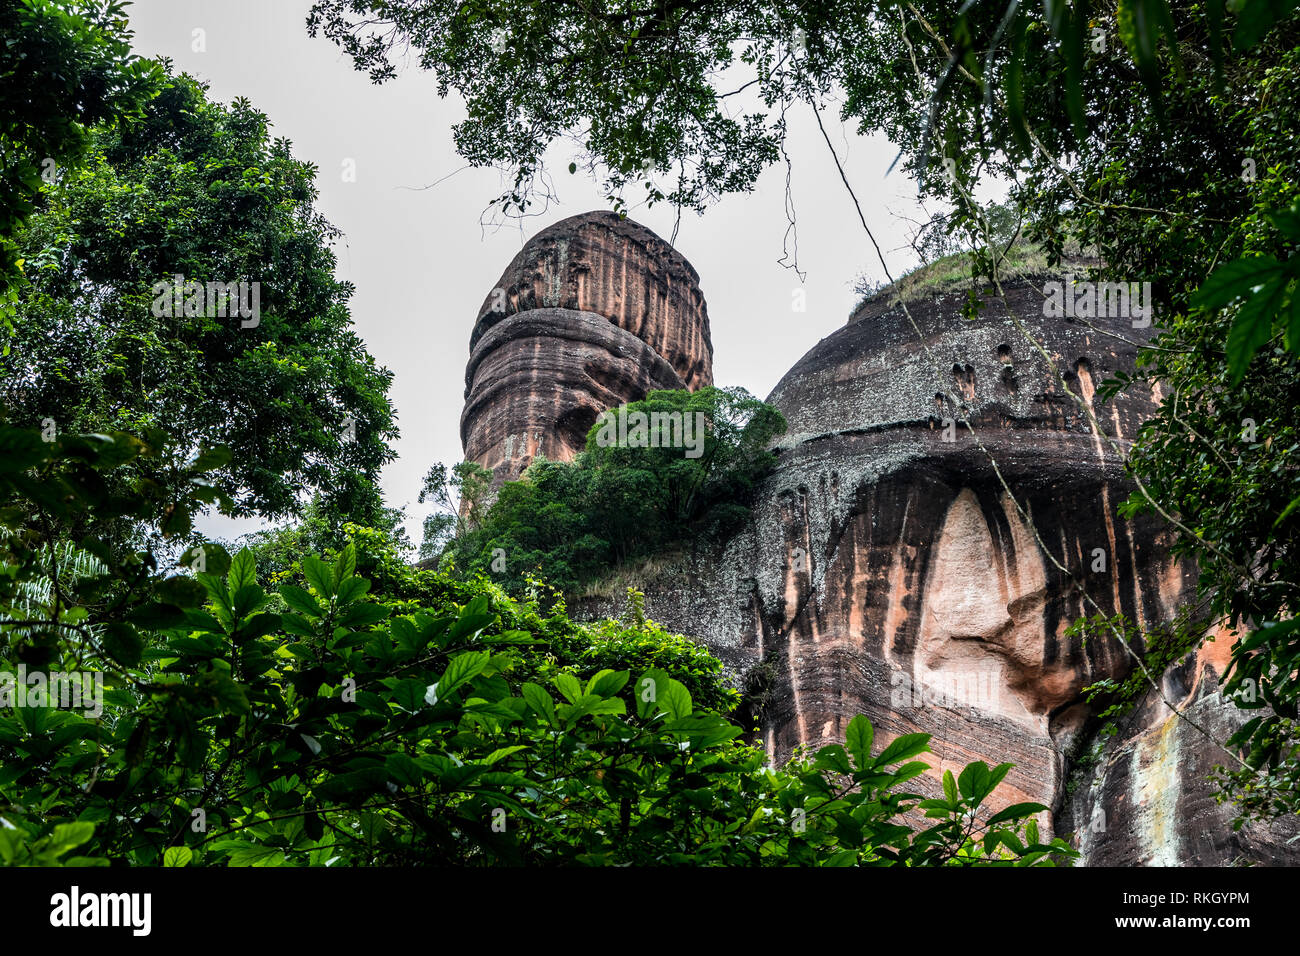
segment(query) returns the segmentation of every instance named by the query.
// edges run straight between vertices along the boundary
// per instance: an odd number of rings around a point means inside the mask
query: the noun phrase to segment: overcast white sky
[[[501,191],[501,177],[494,170],[457,170],[465,164],[454,152],[450,128],[465,115],[458,99],[439,100],[433,77],[414,68],[377,87],[327,40],[308,38],[304,23],[311,0],[137,0],[128,9],[139,54],[171,57],[179,69],[210,83],[209,96],[223,103],[243,95],[271,119],[274,135],[290,138],[296,157],[318,165],[319,208],[344,234],[337,247],[339,276],[357,286],[350,308],[358,332],[377,361],[395,374],[391,393],[402,433],[397,460],[384,470],[382,485],[390,506],[407,507],[409,533],[418,544],[424,507],[414,501],[422,478],[432,462],[454,463],[463,457],[458,430],[469,336],[476,310],[525,239],[553,221],[606,205],[591,180],[567,174],[568,153],[555,152],[552,167],[561,203],[541,217],[488,230],[479,224],[487,202]],[[769,168],[753,194],[729,197],[700,217],[684,214],[676,245],[699,272],[711,322],[716,382],[765,396],[802,354],[844,323],[856,299],[851,286],[860,272],[879,279],[882,273],[810,113],[790,114],[799,259],[805,282],[779,263],[785,229],[785,169]],[[863,139],[834,127],[831,134],[894,275],[915,264],[905,241],[912,227],[901,217],[920,218],[914,184],[899,173],[884,177],[895,151],[883,137]],[[635,209],[631,216],[668,239],[673,229],[672,208]],[[213,516],[200,523],[202,531],[223,536],[258,526]],[[793,292],[803,288],[807,312],[793,312]],[[343,167],[355,160],[356,182],[344,182]],[[196,51],[195,30],[203,30],[204,51]]]

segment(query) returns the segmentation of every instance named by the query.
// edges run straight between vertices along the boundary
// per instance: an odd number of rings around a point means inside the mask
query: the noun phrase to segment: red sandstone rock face
[[[585,445],[586,434],[602,411],[645,396],[649,390],[686,387],[671,366],[633,335],[593,313],[549,308],[519,313],[493,326],[476,344],[467,370],[468,396],[460,424],[466,457],[494,470],[497,484],[515,479],[533,458],[540,454],[552,460],[570,461]]]
[[[993,807],[1032,799],[1052,808],[1041,821],[1046,833],[1073,834],[1087,864],[1212,864],[1238,861],[1300,862],[1300,844],[1286,845],[1287,826],[1231,831],[1231,810],[1216,804],[1206,776],[1223,752],[1151,694],[1094,765],[1079,766],[1078,755],[1095,744],[1096,721],[1082,688],[1129,672],[1131,656],[1115,639],[1079,640],[1066,627],[1081,616],[1122,614],[1143,629],[1170,619],[1192,594],[1195,571],[1170,559],[1168,534],[1152,520],[1122,520],[1117,508],[1133,489],[1123,472],[1123,448],[1155,405],[1153,397],[1128,392],[1106,405],[1095,398],[1098,385],[1116,371],[1132,369],[1139,336],[1127,319],[1045,319],[1041,284],[1024,281],[1007,286],[1010,313],[995,302],[974,322],[960,317],[961,296],[938,297],[911,305],[920,334],[899,308],[868,306],[799,361],[769,397],[790,422],[775,471],[760,490],[747,528],[644,586],[651,616],[708,644],[739,675],[769,675],[762,741],[778,760],[798,746],[842,741],[849,719],[862,712],[876,725],[878,743],[911,731],[932,734],[931,772],[917,786],[937,793],[942,772],[976,760],[1014,762]],[[575,455],[599,412],[659,388],[699,387],[712,381],[708,321],[693,269],[652,232],[604,212],[558,222],[528,242],[486,300],[473,332],[462,433],[467,456],[494,469],[498,482],[515,477],[536,453],[563,460]],[[1163,695],[1223,741],[1243,717],[1215,693],[1227,641],[1160,675]],[[1051,374],[1053,365],[1100,420],[1097,430]],[[1012,313],[1044,347],[1052,365],[1016,329]],[[979,440],[956,423],[958,404],[969,414]]]
[[[1084,865],[1131,866],[1296,865],[1300,860],[1296,842],[1288,844],[1300,831],[1300,822],[1293,818],[1232,828],[1233,809],[1216,801],[1211,774],[1215,764],[1233,764],[1233,758],[1208,741],[1202,730],[1223,742],[1256,712],[1240,710],[1222,700],[1217,677],[1225,669],[1231,645],[1225,634],[1161,676],[1161,692],[1192,724],[1175,714],[1153,689],[1126,720],[1126,731],[1105,742],[1094,762],[1075,772],[1073,791],[1058,818],[1058,830],[1073,833]]]
[[[842,741],[849,719],[864,712],[877,728],[877,741],[916,731],[933,735],[928,787],[935,792],[942,772],[975,760],[1016,764],[997,795],[998,805],[1029,800],[1050,806],[1062,835],[1093,813],[1092,804],[1065,805],[1075,752],[1096,728],[1081,689],[1129,670],[1132,660],[1117,640],[1070,637],[1066,626],[1083,615],[1122,613],[1142,628],[1168,620],[1191,595],[1195,569],[1173,563],[1166,534],[1153,520],[1124,521],[1117,508],[1131,491],[1118,453],[1099,435],[997,303],[974,322],[961,318],[959,295],[912,304],[924,341],[899,309],[867,315],[823,340],[790,371],[769,398],[790,421],[775,472],[760,491],[749,527],[722,546],[646,587],[647,612],[670,628],[696,635],[742,675],[760,666],[772,677],[763,722],[764,744],[779,759],[798,746]],[[1237,852],[1263,860],[1300,854],[1277,839],[1230,841],[1229,812],[1220,807],[1213,822],[1225,839],[1211,846],[1195,834],[1211,815],[1205,784],[1187,769],[1224,759],[1217,747],[1180,725],[1174,732],[1184,755],[1175,761],[1139,733],[1125,744],[1136,753],[1133,778],[1112,769],[1095,785],[1116,824],[1115,841],[1140,835],[1146,851],[1127,855],[1103,835],[1087,844],[1086,860],[1222,863]],[[1104,433],[1125,445],[1154,406],[1150,397],[1127,392],[1108,405],[1096,400],[1096,387],[1115,371],[1133,368],[1135,331],[1127,319],[1047,320],[1033,283],[1008,288],[1010,306],[1064,372],[1065,386],[1091,404]],[[1230,706],[1210,696],[1190,699],[1225,726],[1237,719]],[[964,427],[944,428],[956,401],[966,404],[983,450]],[[1120,809],[1130,792],[1147,795],[1136,811]],[[1008,496],[986,451],[1012,490]]]
[[[629,332],[665,359],[691,390],[712,384],[712,351],[706,305],[698,284],[698,275],[682,255],[649,229],[606,210],[573,216],[549,226],[533,237],[513,260],[482,304],[471,339],[471,351],[488,330],[508,316],[533,309],[560,308],[596,313]]]
[[[706,308],[695,271],[684,258],[650,230],[608,212],[590,212],[555,223],[531,239],[511,263],[481,309],[472,334],[461,434],[466,457],[494,470],[494,484],[515,479],[539,453],[553,460],[571,460],[584,446],[586,433],[602,411],[642,398],[655,389],[696,389],[712,383],[712,352]]]

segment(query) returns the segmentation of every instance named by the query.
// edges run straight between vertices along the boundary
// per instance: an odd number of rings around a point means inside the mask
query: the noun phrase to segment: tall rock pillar
[[[712,384],[712,348],[706,307],[695,270],[677,251],[648,228],[604,210],[571,217],[549,226],[526,243],[485,298],[471,335],[461,436],[466,457],[494,471],[494,486],[516,478],[538,454],[553,460],[571,460],[584,446],[586,434],[601,412],[660,389],[695,389]]]

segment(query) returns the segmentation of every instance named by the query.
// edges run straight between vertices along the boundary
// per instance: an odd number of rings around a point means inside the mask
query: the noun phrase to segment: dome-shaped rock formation
[[[752,692],[765,748],[779,761],[799,747],[843,741],[849,719],[866,713],[880,743],[912,731],[932,734],[931,771],[913,785],[937,794],[942,773],[976,760],[1015,764],[991,803],[1041,802],[1044,832],[1073,833],[1086,863],[1300,862],[1300,845],[1285,842],[1294,826],[1231,828],[1232,808],[1216,804],[1207,772],[1227,757],[1219,747],[1244,716],[1217,692],[1229,641],[1210,643],[1166,671],[1113,738],[1102,739],[1085,687],[1130,673],[1134,656],[1121,642],[1097,632],[1085,640],[1069,626],[1083,616],[1122,615],[1145,634],[1170,621],[1194,598],[1195,568],[1172,560],[1169,530],[1152,518],[1123,519],[1118,508],[1134,489],[1123,468],[1126,449],[1160,398],[1134,386],[1103,402],[1097,390],[1112,374],[1130,371],[1151,323],[1106,309],[1090,317],[1049,317],[1047,275],[1005,282],[1006,299],[989,298],[974,320],[961,315],[966,294],[918,294],[903,309],[891,291],[878,296],[798,361],[768,397],[790,424],[777,449],[777,466],[757,490],[748,522],[725,542],[703,542],[681,559],[655,559],[640,579],[649,616],[706,644]],[[462,432],[467,456],[494,469],[498,481],[518,475],[535,454],[571,459],[600,412],[659,388],[697,388],[712,381],[708,320],[694,269],[652,232],[607,213],[590,213],[554,224],[526,244],[485,302],[473,331]],[[594,599],[571,604],[599,616],[619,609]]]
[[[1204,770],[1225,756],[1153,698],[1119,746],[1119,772],[1104,767],[1069,801],[1078,754],[1097,724],[1082,689],[1129,672],[1133,660],[1120,642],[1097,634],[1086,641],[1066,629],[1081,616],[1121,614],[1144,630],[1169,621],[1192,596],[1196,569],[1173,562],[1167,530],[1152,519],[1123,520],[1117,508],[1134,488],[1123,471],[1123,452],[1156,400],[1132,388],[1103,403],[1096,388],[1117,371],[1132,371],[1138,345],[1149,332],[1125,317],[1074,319],[1044,317],[1042,282],[1026,278],[1006,285],[1007,301],[990,300],[974,321],[960,315],[965,295],[940,295],[913,301],[907,312],[883,299],[865,308],[796,363],[768,398],[789,420],[775,470],[759,490],[748,527],[717,548],[702,550],[644,584],[647,613],[670,628],[693,635],[763,690],[762,741],[777,760],[801,746],[843,741],[848,720],[860,712],[872,719],[880,742],[912,731],[932,734],[931,772],[918,785],[937,793],[941,774],[975,760],[1015,764],[993,802],[1036,801],[1053,808],[1045,828],[1078,833],[1086,861],[1223,863],[1239,855],[1263,862],[1298,856],[1275,832],[1231,831],[1231,808],[1214,806]],[[1214,692],[1226,647],[1207,644],[1166,687],[1171,704],[1195,708],[1226,737],[1241,715]],[[1089,404],[1101,428],[1100,435],[1066,389]],[[1147,731],[1172,742],[1163,748],[1139,736]],[[1096,820],[1109,818],[1111,831],[1098,836]],[[1181,746],[1181,763],[1166,751]]]
[[[586,433],[601,411],[642,398],[652,389],[696,389],[712,383],[712,351],[706,306],[696,272],[680,254],[649,229],[609,212],[589,212],[554,223],[527,242],[485,300],[472,331],[461,432],[466,457],[493,470],[496,485],[517,477],[535,455],[567,461],[582,449]]]

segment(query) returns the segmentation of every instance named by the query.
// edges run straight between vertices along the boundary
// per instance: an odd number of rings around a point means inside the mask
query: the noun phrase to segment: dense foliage
[[[124,435],[62,436],[48,443],[36,432],[0,430],[0,558],[0,653],[6,693],[28,695],[0,712],[0,858],[4,863],[206,865],[491,864],[1047,864],[1072,855],[1061,839],[1041,843],[1032,817],[1046,807],[1019,803],[992,813],[982,805],[1010,768],[976,763],[943,777],[943,795],[924,800],[904,787],[926,769],[927,734],[908,734],[877,746],[865,717],[850,723],[846,740],[773,769],[725,715],[734,699],[707,653],[635,621],[590,628],[567,621],[561,606],[544,613],[536,600],[514,601],[486,580],[461,582],[401,565],[376,531],[364,531],[330,560],[304,555],[301,579],[269,593],[259,584],[251,551],[229,558],[212,545],[202,546],[204,572],[166,572],[147,551],[124,563],[105,562],[103,541],[52,541],[38,530],[77,511],[150,510],[148,497],[115,497],[106,476],[148,450]],[[100,673],[104,693],[61,701],[37,695],[60,687],[53,674]],[[357,566],[369,567],[390,593],[375,593]]]
[[[352,328],[347,303],[353,288],[334,277],[333,229],[315,209],[315,167],[293,158],[287,140],[270,138],[267,119],[241,99],[228,108],[208,101],[201,83],[167,72],[167,84],[138,117],[92,133],[83,166],[68,170],[41,194],[39,209],[13,237],[26,260],[27,277],[0,363],[0,394],[9,423],[53,432],[165,430],[171,441],[170,461],[222,444],[233,451],[208,477],[238,515],[296,516],[313,492],[320,494],[318,513],[336,531],[346,517],[370,524],[390,523],[375,485],[381,465],[393,458],[394,414],[387,395],[392,373],[376,366]],[[258,315],[230,314],[234,301],[206,301],[212,283],[248,283],[240,303],[252,306],[256,283]],[[151,480],[167,486],[168,471],[149,471]]]
[[[506,483],[483,515],[465,523],[446,553],[460,571],[490,573],[513,593],[525,585],[527,576],[535,574],[567,592],[620,564],[693,542],[718,540],[744,520],[753,488],[775,462],[769,446],[786,428],[782,413],[738,389],[705,388],[695,391],[653,391],[644,400],[623,406],[590,428],[585,450],[571,463],[534,460],[521,480]],[[690,422],[693,448],[674,441],[673,423]],[[637,438],[636,422],[645,421],[645,433]]]
[[[23,264],[11,236],[34,210],[43,187],[59,179],[83,160],[92,126],[110,126],[138,113],[162,81],[158,65],[131,54],[123,3],[86,0],[0,0],[0,82],[5,92],[0,101],[0,303],[9,322],[9,308],[21,283]]]
[[[541,157],[550,143],[572,136],[583,150],[574,160],[600,177],[616,209],[639,201],[629,190],[644,184],[645,198],[698,207],[722,193],[751,188],[761,169],[783,157],[789,110],[810,107],[825,134],[823,112],[831,103],[845,123],[890,135],[925,195],[947,201],[946,227],[975,243],[970,311],[997,292],[1007,248],[974,192],[991,177],[1010,185],[1010,205],[1055,266],[1067,247],[1094,249],[1102,261],[1089,280],[1151,283],[1161,332],[1141,353],[1138,381],[1118,380],[1105,392],[1156,385],[1164,403],[1134,442],[1129,472],[1142,483],[1127,510],[1156,512],[1175,528],[1178,552],[1198,561],[1209,619],[1239,634],[1228,690],[1243,707],[1266,708],[1230,742],[1247,756],[1245,768],[1228,760],[1224,792],[1250,814],[1300,812],[1300,684],[1295,678],[1300,630],[1293,622],[1300,585],[1295,541],[1300,530],[1300,394],[1300,256],[1300,107],[1295,79],[1300,65],[1300,20],[1294,0],[1123,0],[1111,6],[1079,0],[950,4],[937,0],[836,0],[813,4],[680,0],[632,7],[498,0],[447,5],[359,0],[317,0],[309,26],[337,43],[377,81],[394,74],[394,58],[409,40],[441,86],[465,96],[469,116],[456,132],[459,149],[471,163],[497,163],[516,173],[511,190],[497,200],[509,212],[532,202]]]

